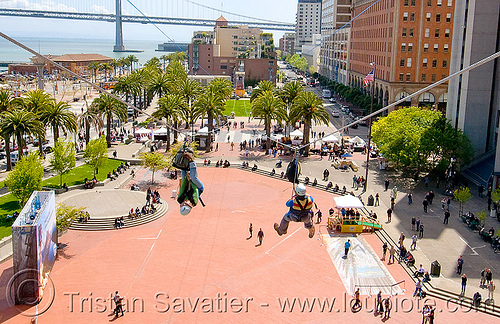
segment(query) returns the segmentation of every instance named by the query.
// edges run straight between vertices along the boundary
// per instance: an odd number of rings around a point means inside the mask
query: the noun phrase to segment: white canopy
[[[167,128],[163,127],[159,129],[154,131],[154,133],[153,131],[154,135],[164,135],[168,134],[168,130],[169,131]]]
[[[136,134],[149,134],[151,131],[143,127],[135,131]]]
[[[199,129],[197,133],[199,135],[208,135],[208,127],[204,127],[200,129]]]
[[[323,142],[339,142],[339,138],[338,138],[332,134],[327,136],[322,139]]]
[[[296,130],[295,130],[292,132],[290,134],[291,137],[303,137],[303,133],[298,129]]]
[[[349,142],[356,144],[361,145],[361,146],[366,144],[366,141],[357,136],[355,136],[355,137],[349,140]]]
[[[364,206],[362,202],[357,197],[350,195],[345,195],[347,196],[334,197],[335,205],[336,203],[337,208],[341,209],[342,208],[363,208]]]

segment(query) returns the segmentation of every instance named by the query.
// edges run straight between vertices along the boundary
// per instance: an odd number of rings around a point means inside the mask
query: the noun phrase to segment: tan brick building
[[[449,72],[449,68],[453,26],[454,0],[382,0],[352,22],[351,29],[349,83],[353,86],[363,87],[363,79],[372,68],[369,64],[373,61],[376,65],[375,86],[376,97],[378,102],[385,105],[401,98],[447,76]],[[447,84],[443,84],[404,104],[415,106],[435,106],[444,111],[446,107],[447,95]],[[355,16],[372,4],[374,0],[353,0],[353,16]]]

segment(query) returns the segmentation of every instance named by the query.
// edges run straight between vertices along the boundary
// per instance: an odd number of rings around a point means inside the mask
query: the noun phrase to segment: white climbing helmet
[[[295,189],[297,195],[300,196],[305,196],[306,192],[306,188],[304,184],[301,183],[297,185]]]
[[[180,207],[180,214],[184,216],[188,215],[190,213],[191,209],[192,208],[188,205],[184,205]]]

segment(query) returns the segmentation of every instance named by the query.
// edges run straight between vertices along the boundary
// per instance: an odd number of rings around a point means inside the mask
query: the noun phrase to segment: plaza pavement
[[[197,311],[178,314],[171,309],[163,313],[148,308],[145,312],[127,313],[120,321],[177,322],[257,322],[277,319],[281,322],[318,322],[374,319],[372,315],[362,311],[355,315],[341,309],[332,313],[316,311],[310,312],[280,312],[277,297],[337,297],[342,299],[346,289],[327,252],[318,240],[307,240],[306,231],[296,224],[292,224],[287,237],[279,237],[273,232],[272,223],[278,221],[286,210],[282,205],[290,197],[291,184],[242,171],[199,167],[200,176],[209,190],[204,193],[204,198],[208,203],[206,208],[197,208],[187,217],[180,216],[175,208],[171,208],[164,218],[140,227],[119,231],[92,233],[70,231],[60,239],[68,244],[57,262],[52,275],[57,290],[55,305],[39,318],[39,322],[98,322],[110,319],[105,317],[109,311],[102,313],[87,310],[70,312],[68,295],[57,295],[60,291],[68,293],[77,291],[84,297],[92,292],[93,296],[105,296],[117,289],[128,297],[137,296],[143,298],[147,307],[155,303],[153,292],[167,292],[172,302],[173,296],[184,297],[185,305],[191,302],[187,297],[213,297],[219,293],[240,298],[254,298],[259,304],[247,313],[234,314],[227,312],[207,314]],[[384,222],[389,202],[388,193],[383,191],[383,182],[387,177],[399,190],[392,222],[384,225],[384,229],[396,242],[400,232],[406,234],[406,247],[410,244],[411,233],[409,220],[413,216],[422,218],[425,228],[424,239],[420,240],[414,253],[417,265],[422,262],[428,271],[432,260],[438,260],[442,266],[441,277],[431,280],[434,285],[457,294],[460,289],[459,276],[454,274],[456,260],[460,254],[464,256],[464,272],[469,278],[466,295],[470,297],[476,291],[480,291],[486,300],[487,292],[478,287],[480,271],[486,267],[492,269],[494,280],[499,272],[499,259],[484,242],[458,220],[458,205],[452,201],[450,224],[445,227],[442,223],[439,189],[405,182],[396,172],[376,170],[378,165],[375,161],[369,175],[368,191],[361,196],[366,203],[368,194],[381,193],[381,206],[372,208]],[[227,159],[234,164],[241,164],[242,159],[257,164],[260,169],[271,170],[278,159],[266,156],[257,150],[250,150],[248,157],[236,147],[232,152],[226,135],[222,130],[219,136],[219,151],[203,154],[199,159]],[[301,160],[303,176],[316,177],[321,184],[323,168],[329,168],[331,182],[351,188],[353,172],[334,170],[327,159],[312,156]],[[438,307],[443,310],[436,316],[439,321],[467,322],[476,318],[486,323],[497,321],[494,317],[476,313],[449,312],[443,302],[438,300]],[[405,296],[409,298],[413,290],[412,281],[398,264],[386,267],[396,280],[406,280]],[[1,322],[24,322],[26,318],[6,306],[4,296],[0,295],[2,314]],[[331,194],[312,189],[313,194],[324,214],[333,204]],[[390,322],[415,322],[422,317],[415,310],[406,314],[393,312]],[[421,202],[426,191],[434,188],[437,196],[427,215],[423,213]],[[477,211],[486,208],[486,200],[476,195],[466,205],[465,210]],[[10,260],[0,265],[0,286],[4,286],[12,270]],[[110,151],[117,149],[118,158],[130,159],[133,152],[130,146],[116,145]],[[374,251],[380,256],[382,243],[375,235],[363,235]],[[165,183],[159,188],[162,197],[169,197],[176,184],[164,179]],[[362,167],[355,175],[364,175],[363,163],[365,156],[356,152],[352,158]],[[265,232],[264,245],[257,248],[255,236],[261,226]],[[236,118],[246,122],[245,130],[263,130],[255,120],[248,124],[246,118]],[[249,241],[245,240],[249,221],[254,223],[254,238]],[[404,193],[412,190],[414,203],[409,207]],[[316,126],[314,131],[333,131],[333,126]],[[499,223],[489,217],[487,223],[497,228]],[[284,161],[282,171],[290,157],[281,157]],[[494,299],[500,300],[498,289]],[[145,170],[138,170],[139,174],[146,174]],[[177,204],[169,199],[168,204]],[[80,306],[83,302],[77,297]]]

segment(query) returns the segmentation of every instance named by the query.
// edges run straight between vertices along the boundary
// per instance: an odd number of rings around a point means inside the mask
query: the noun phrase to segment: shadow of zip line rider
[[[197,167],[192,153],[186,150],[187,151],[178,152],[174,160],[174,166],[180,169],[182,177],[179,181],[179,186],[177,198],[177,201],[180,205],[180,214],[185,216],[189,214],[192,208],[196,206],[201,201],[202,206],[206,206],[200,196],[204,190],[204,186],[197,176]]]

